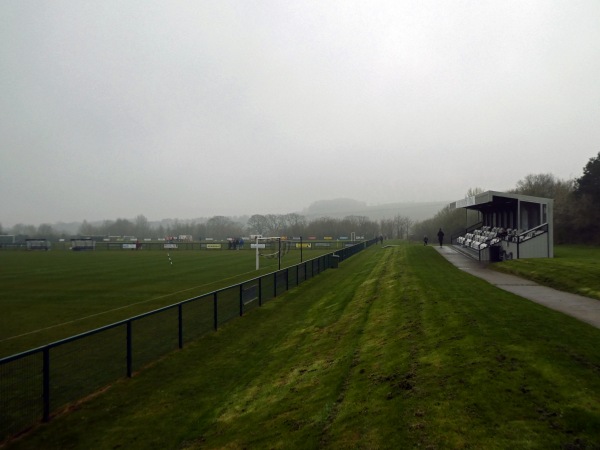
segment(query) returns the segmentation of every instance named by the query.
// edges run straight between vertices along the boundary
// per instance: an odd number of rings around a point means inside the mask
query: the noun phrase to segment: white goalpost
[[[284,249],[282,249],[282,237],[264,237],[261,235],[254,235],[250,238],[255,240],[255,243],[251,244],[251,247],[255,248],[256,252],[256,270],[260,270],[260,256],[269,258],[273,258],[277,257],[279,261],[279,270],[281,267],[281,257],[287,253],[288,246],[286,244]],[[274,252],[266,254],[261,254],[260,251],[262,249],[266,249],[267,245],[266,243],[270,241],[271,242],[276,242],[277,246]]]

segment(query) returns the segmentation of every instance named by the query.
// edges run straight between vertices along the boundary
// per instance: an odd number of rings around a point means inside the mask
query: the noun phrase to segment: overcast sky
[[[580,176],[586,163],[600,151],[600,0],[525,1],[323,0],[290,2],[278,0],[158,1],[151,0],[55,1],[4,0],[0,7],[0,223],[5,227],[15,224],[129,218],[143,214],[149,219],[298,212],[316,200],[347,197],[373,205],[402,201],[452,201],[463,198],[469,188],[508,190],[528,174],[551,173],[564,180]]]

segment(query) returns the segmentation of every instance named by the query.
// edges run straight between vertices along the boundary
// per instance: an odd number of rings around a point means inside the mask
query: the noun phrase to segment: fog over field
[[[373,210],[395,202],[448,202],[462,198],[470,188],[505,190],[530,173],[551,173],[564,180],[580,176],[585,163],[600,150],[600,3],[596,0],[447,2],[439,0],[312,1],[220,1],[170,2],[151,0],[87,2],[65,0],[49,2],[6,0],[0,6],[0,223],[4,228],[14,225],[129,218],[144,214],[148,220],[300,212],[319,199],[354,198]]]

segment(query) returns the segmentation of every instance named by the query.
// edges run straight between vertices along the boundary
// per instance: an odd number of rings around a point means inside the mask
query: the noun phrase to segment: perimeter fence
[[[0,442],[26,431],[42,421],[47,422],[57,412],[123,377],[130,377],[162,356],[211,331],[217,330],[220,325],[257,307],[330,268],[337,267],[338,263],[376,243],[378,239],[372,239],[256,278],[121,321],[31,350],[0,359]]]

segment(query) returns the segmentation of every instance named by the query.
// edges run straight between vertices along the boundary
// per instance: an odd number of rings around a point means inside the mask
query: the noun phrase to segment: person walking
[[[442,247],[443,246],[444,232],[443,233],[442,228],[440,228],[437,234],[440,247]]]
[[[428,244],[428,237],[425,235],[423,239],[424,245],[427,246]]]

